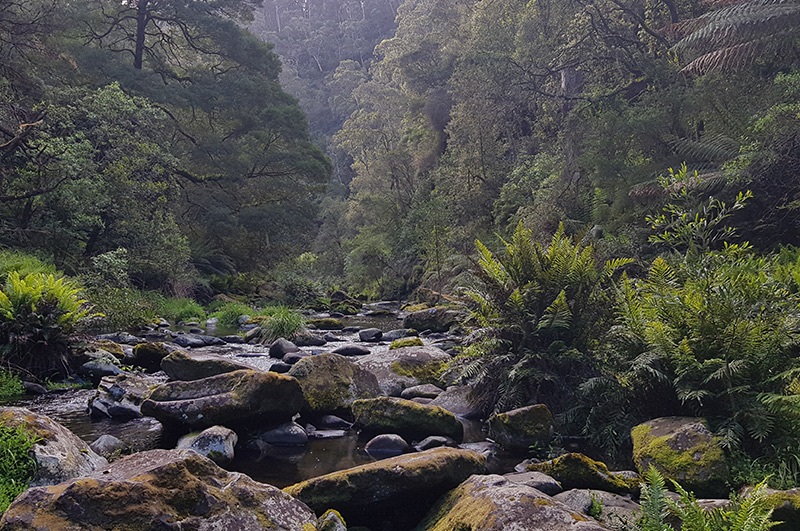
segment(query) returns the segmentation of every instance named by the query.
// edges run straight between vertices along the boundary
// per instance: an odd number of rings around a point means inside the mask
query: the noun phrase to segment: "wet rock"
[[[553,416],[545,404],[537,404],[493,415],[488,419],[489,437],[508,450],[527,452],[530,446],[542,447],[548,444],[553,434]]]
[[[532,471],[526,472],[517,472],[504,474],[504,477],[513,483],[525,485],[536,489],[550,496],[553,496],[562,492],[564,488],[558,481],[544,473]]]
[[[230,344],[245,344],[245,338],[239,335],[226,335],[220,337],[225,343]]]
[[[175,350],[161,360],[161,368],[172,380],[191,381],[239,370],[255,370],[255,368],[245,363],[233,360],[229,358],[212,354],[190,353],[183,350]]]
[[[423,451],[443,446],[456,447],[457,445],[456,441],[448,437],[440,436],[430,436],[417,443],[413,446],[416,451]]]
[[[320,429],[322,430],[307,431],[309,439],[330,439],[339,438],[347,436],[348,432],[344,430],[324,429]]]
[[[424,346],[422,339],[418,337],[409,337],[393,340],[390,344],[389,349],[394,350],[407,347]]]
[[[391,397],[379,397],[374,399],[356,400],[353,404],[353,412],[355,419],[355,424],[367,433],[396,433],[413,440],[419,440],[431,435],[443,435],[460,441],[463,436],[463,427],[453,414],[439,407],[423,405],[404,399]]]
[[[427,531],[451,531],[457,529],[466,529],[486,531],[503,531],[511,529],[518,531],[602,531],[608,528],[554,500],[545,494],[531,487],[513,483],[498,475],[490,475],[482,476],[474,475],[440,500],[418,527]]]
[[[193,333],[189,333],[187,334],[177,334],[173,341],[178,345],[185,348],[197,348],[205,346],[224,345],[225,341],[217,337]]]
[[[292,366],[302,359],[310,356],[311,354],[304,352],[294,352],[286,354],[282,359],[282,362]]]
[[[24,381],[22,382],[25,394],[32,395],[43,395],[48,393],[47,389],[41,385],[34,382]]]
[[[287,374],[298,380],[304,395],[303,412],[316,414],[348,411],[356,399],[371,398],[380,395],[380,390],[377,380],[373,374],[355,364],[345,357],[335,354],[323,354],[315,356],[307,357],[297,362]]]
[[[429,451],[403,455],[332,473],[305,481],[286,488],[284,492],[302,501],[319,514],[331,508],[340,512],[350,527],[361,525],[377,528],[380,521],[391,521],[397,529],[411,529],[438,497],[455,487],[471,475],[484,473],[484,459],[473,452],[449,448],[437,448]]]
[[[377,458],[384,458],[397,456],[402,454],[408,452],[410,448],[408,444],[400,435],[394,434],[381,434],[368,441],[364,449],[371,456]]]
[[[460,417],[471,419],[477,419],[481,418],[483,413],[479,407],[475,405],[472,394],[472,387],[468,386],[451,386],[435,398],[430,404],[442,407]]]
[[[90,411],[93,416],[113,418],[123,420],[141,417],[141,404],[154,388],[162,383],[162,380],[134,374],[122,374],[117,376],[107,376],[101,380],[96,392],[89,402]]]
[[[318,427],[327,428],[349,429],[352,427],[353,423],[339,417],[335,415],[322,415],[317,423]]]
[[[432,384],[422,384],[422,385],[410,387],[403,390],[400,396],[405,399],[422,398],[427,398],[434,399],[444,391],[442,389]]]
[[[381,330],[376,328],[368,328],[362,330],[358,332],[359,340],[363,342],[376,342],[381,340],[383,334]]]
[[[326,318],[321,318],[309,319],[307,322],[308,325],[318,330],[342,330],[345,326],[342,320],[337,318],[330,317]]]
[[[383,394],[391,396],[399,396],[404,389],[425,383],[435,383],[450,359],[449,355],[440,349],[433,347],[408,347],[390,351],[380,351],[354,358],[355,363],[373,373],[377,378]]]
[[[117,529],[189,529],[197,531],[264,529],[279,531],[297,531],[303,529],[314,529],[316,517],[308,507],[274,487],[256,482],[243,474],[227,472],[195,452],[184,450],[155,450],[136,454],[115,462],[107,470],[54,486],[29,489],[12,504],[0,523],[2,530],[35,530],[39,531]]]
[[[728,465],[718,438],[711,433],[703,419],[682,417],[665,417],[648,421],[633,428],[631,435],[633,442],[633,460],[641,475],[653,466],[666,477],[675,480],[683,487],[701,497],[721,497],[728,493],[726,483],[730,476]]]
[[[436,307],[410,313],[403,319],[403,327],[423,331],[428,330],[432,332],[447,332],[453,325],[457,323],[461,315],[460,313],[443,307]]]
[[[122,368],[118,366],[118,362],[115,358],[113,362],[111,357],[104,360],[95,360],[84,363],[79,367],[77,372],[81,376],[90,380],[93,385],[98,385],[103,377],[123,374],[125,372]]]
[[[317,526],[317,531],[348,531],[346,523],[341,515],[336,510],[328,510],[318,519]]]
[[[336,348],[332,353],[337,354],[344,356],[361,356],[369,354],[371,352],[369,348],[358,345],[352,344],[347,344]]]
[[[278,359],[282,359],[286,354],[300,351],[299,347],[290,341],[283,338],[280,338],[273,342],[269,349],[269,356]]]
[[[141,408],[143,414],[154,417],[166,425],[193,428],[204,428],[219,424],[229,427],[259,420],[276,421],[287,420],[299,411],[303,401],[302,389],[294,378],[272,372],[240,370],[189,382],[170,382],[155,388]]]
[[[36,469],[30,486],[51,485],[76,477],[83,476],[107,465],[106,459],[98,455],[84,442],[63,426],[46,416],[37,414],[23,408],[11,407],[1,407],[0,412],[0,425],[12,427],[21,427],[39,440],[33,445],[32,456],[36,463]]]
[[[99,437],[89,445],[92,450],[99,455],[107,459],[114,455],[118,455],[127,450],[128,446],[120,439],[112,435],[104,434]]]
[[[228,465],[234,458],[234,449],[238,441],[238,435],[232,430],[223,426],[213,426],[201,432],[187,434],[180,438],[177,444],[177,449],[182,450],[193,450],[202,455],[210,459],[220,466]]]
[[[296,423],[289,421],[269,430],[261,432],[253,436],[253,439],[257,439],[273,446],[297,447],[306,445],[308,441],[308,435],[303,427]]]

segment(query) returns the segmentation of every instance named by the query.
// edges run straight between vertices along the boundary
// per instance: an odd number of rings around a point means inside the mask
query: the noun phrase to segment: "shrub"
[[[37,256],[19,251],[5,250],[0,250],[0,281],[5,281],[9,273],[13,271],[17,272],[22,278],[32,273],[51,274],[55,274],[56,270],[54,265],[45,262],[39,258]]]
[[[80,289],[63,277],[48,274],[34,273],[21,278],[17,272],[10,272],[4,288],[0,293],[0,358],[5,366],[30,373],[36,378],[68,374],[68,337],[74,330],[76,326],[90,316],[87,302],[79,297]]]
[[[280,337],[290,340],[305,329],[305,319],[300,313],[287,307],[281,306],[264,308],[263,312],[265,316],[263,320],[261,338],[262,342],[267,343],[274,341]]]
[[[131,288],[93,288],[87,291],[87,296],[102,315],[91,323],[91,328],[100,331],[108,331],[131,330],[139,329],[152,322],[157,318],[157,301],[154,295]]]
[[[13,500],[27,488],[35,470],[35,462],[30,452],[37,440],[22,427],[13,427],[1,425],[0,430],[0,514],[6,510]]]
[[[25,391],[22,382],[17,375],[9,371],[4,370],[0,370],[0,401],[22,395]]]
[[[206,314],[202,306],[193,299],[164,297],[157,302],[156,309],[159,316],[171,322],[177,322],[198,319],[204,319]]]
[[[238,326],[238,318],[243,315],[248,315],[252,316],[257,313],[252,307],[246,304],[237,302],[227,302],[222,305],[209,314],[209,317],[218,318],[220,326],[232,328]]]

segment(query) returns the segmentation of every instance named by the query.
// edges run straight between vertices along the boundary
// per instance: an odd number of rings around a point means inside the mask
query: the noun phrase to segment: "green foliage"
[[[34,474],[36,463],[30,453],[37,439],[26,431],[24,427],[13,427],[0,425],[0,514],[5,511],[14,499],[26,489]]]
[[[594,369],[586,354],[593,336],[609,316],[604,313],[611,301],[610,282],[617,271],[629,263],[631,259],[615,259],[599,265],[592,246],[576,242],[566,234],[562,225],[546,246],[534,241],[531,232],[520,223],[500,256],[495,256],[481,241],[476,242],[479,255],[474,285],[466,294],[470,300],[473,319],[488,330],[485,338],[469,347],[457,362],[462,375],[476,384],[483,404],[500,412],[533,401],[544,402],[556,411],[563,411],[581,378],[589,376]]]
[[[19,377],[15,374],[9,371],[4,370],[0,370],[0,401],[18,396],[24,394],[24,387]]]
[[[193,299],[183,298],[163,297],[158,301],[156,310],[159,316],[171,322],[176,322],[194,320],[205,319],[206,313],[203,307]]]
[[[5,281],[9,273],[13,271],[17,272],[20,276],[24,277],[31,273],[52,274],[56,273],[55,267],[51,264],[44,261],[37,256],[22,251],[10,250],[0,250],[0,281]]]
[[[666,487],[664,479],[658,471],[651,467],[645,478],[646,482],[642,488],[641,502],[642,512],[636,529],[640,531],[675,531],[674,527],[666,522],[667,515],[671,514],[681,521],[681,531],[765,531],[779,524],[771,520],[772,508],[767,498],[766,481],[759,483],[745,496],[732,495],[728,506],[708,509],[701,507],[692,493],[688,492],[679,485],[673,482],[679,497],[677,501],[666,497]]]
[[[151,323],[158,317],[157,302],[159,296],[132,288],[94,287],[87,290],[87,296],[94,306],[102,314],[92,322],[92,328],[103,331],[138,330]]]
[[[218,319],[221,326],[230,328],[239,326],[238,318],[243,315],[250,315],[251,317],[257,314],[253,308],[247,304],[236,302],[227,302],[213,310],[209,315],[209,317]]]
[[[69,369],[66,357],[69,334],[80,324],[92,315],[86,301],[80,297],[81,290],[64,277],[57,277],[52,274],[31,273],[23,278],[16,271],[8,274],[4,289],[0,293],[0,358],[6,366],[31,373],[34,377],[42,378],[56,374],[67,374]]]
[[[305,329],[305,319],[300,313],[290,308],[283,306],[266,307],[263,310],[264,317],[262,321],[261,341],[265,343],[269,343],[279,338],[284,338],[290,340],[296,335]]]

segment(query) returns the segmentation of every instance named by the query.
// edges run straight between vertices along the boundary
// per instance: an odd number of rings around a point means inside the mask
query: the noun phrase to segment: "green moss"
[[[408,438],[423,438],[430,435],[443,435],[459,440],[463,437],[463,427],[452,413],[438,406],[424,405],[408,400],[392,397],[380,397],[366,400],[356,400],[353,404],[353,413],[357,424],[361,425],[366,432],[379,433],[395,433]]]
[[[92,345],[107,352],[108,352],[118,359],[124,359],[124,352],[122,346],[115,342],[108,340],[96,340],[92,342]]]
[[[328,509],[318,520],[317,531],[335,531],[338,529],[346,528],[346,524],[344,519],[338,511],[334,509]]]
[[[342,330],[345,326],[343,322],[339,319],[329,317],[327,318],[323,318],[311,319],[307,321],[308,325],[319,330]]]
[[[447,367],[446,361],[436,360],[425,362],[413,359],[401,359],[392,363],[391,369],[396,375],[412,377],[423,383],[441,384],[441,377]]]
[[[622,494],[635,493],[639,491],[640,481],[636,479],[630,479],[613,475],[604,463],[594,460],[580,453],[568,453],[546,462],[530,464],[527,470],[541,472],[549,475],[561,483],[565,490],[575,488],[600,490]]]
[[[424,346],[423,341],[418,337],[408,337],[404,338],[397,339],[391,342],[389,349],[393,350],[406,347],[417,346]]]
[[[417,303],[415,304],[409,304],[403,307],[403,310],[407,312],[412,313],[428,309],[431,307],[425,303]]]

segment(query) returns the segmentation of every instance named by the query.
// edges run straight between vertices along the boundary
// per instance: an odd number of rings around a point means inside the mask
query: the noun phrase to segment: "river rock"
[[[542,447],[548,444],[553,434],[553,415],[545,404],[536,404],[493,415],[488,419],[489,437],[508,450],[528,452],[530,446]]]
[[[289,353],[284,356],[281,361],[289,365],[293,365],[302,359],[311,356],[309,353],[300,351],[301,352],[297,352]]]
[[[299,411],[303,401],[303,395],[299,384],[294,378],[272,372],[241,370],[189,382],[169,382],[154,389],[141,408],[143,414],[154,417],[166,425],[193,428],[204,428],[219,424],[230,427],[258,420],[275,421],[287,420]]]
[[[453,325],[457,323],[461,314],[444,307],[436,307],[410,313],[403,319],[403,327],[421,331],[442,332],[447,332]]]
[[[422,384],[422,385],[410,387],[403,390],[400,397],[405,399],[422,398],[428,398],[433,399],[443,392],[442,389],[432,384]]]
[[[125,372],[118,364],[120,363],[109,354],[109,357],[101,360],[94,360],[86,362],[79,367],[77,372],[81,376],[90,380],[94,386],[99,384],[103,377],[110,376],[120,375]]]
[[[161,368],[172,380],[190,381],[197,380],[238,370],[255,370],[255,368],[245,363],[221,356],[211,354],[195,353],[189,353],[183,350],[177,350],[164,357],[161,361]]]
[[[402,348],[418,346],[424,346],[424,343],[422,339],[418,337],[405,337],[407,338],[402,338],[391,341],[389,348],[390,350],[394,350]]]
[[[528,486],[513,483],[498,475],[474,475],[441,499],[416,529],[427,531],[449,531],[464,529],[488,531],[600,531],[609,529],[587,517],[570,509],[541,492]]]
[[[484,413],[473,398],[473,388],[470,386],[450,386],[442,393],[435,398],[430,404],[442,407],[460,417],[471,419],[481,419]]]
[[[308,325],[318,330],[342,330],[345,326],[342,320],[337,318],[329,317],[323,317],[321,318],[317,318],[309,319],[307,322]]]
[[[258,440],[273,446],[286,447],[296,447],[305,446],[308,442],[309,437],[305,429],[301,426],[293,421],[289,421],[273,428],[256,434],[251,439]]]
[[[435,383],[447,363],[451,358],[446,352],[434,347],[407,347],[390,351],[383,350],[355,358],[355,363],[375,374],[383,393],[390,396],[399,396],[404,389],[425,383]]]
[[[376,377],[370,372],[360,367],[345,357],[335,354],[322,354],[315,356],[307,357],[299,361],[289,370],[288,375],[296,378],[303,392],[303,411],[316,414],[325,413],[348,412],[355,400],[365,398],[373,398],[381,394]]]
[[[115,529],[120,530],[146,530],[177,529],[200,531],[267,529],[278,531],[296,531],[316,528],[316,517],[308,507],[274,487],[256,482],[243,474],[227,472],[192,450],[153,450],[132,455],[114,463],[104,471],[53,486],[30,489],[16,499],[0,521],[0,530],[38,531]]]
[[[179,346],[186,348],[196,348],[205,346],[226,345],[225,341],[218,337],[193,333],[187,334],[176,334],[173,340]]]
[[[552,460],[528,465],[528,470],[543,472],[560,482],[564,489],[593,489],[622,494],[639,493],[640,481],[611,473],[605,464],[594,460],[580,453],[567,453]]]
[[[728,465],[718,438],[711,433],[703,419],[683,417],[664,417],[649,421],[634,427],[631,433],[633,444],[633,460],[640,474],[644,474],[652,465],[666,477],[676,481],[683,487],[701,497],[723,497],[727,492],[726,482],[730,476]]]
[[[223,426],[213,426],[198,433],[192,433],[185,435],[178,440],[177,449],[182,450],[193,450],[207,458],[222,466],[226,465],[234,459],[234,449],[238,441],[238,435],[232,430]]]
[[[160,370],[162,360],[169,355],[170,351],[163,343],[157,342],[151,343],[142,343],[135,346],[130,360],[130,364],[144,368],[146,371],[153,372]]]
[[[123,420],[141,417],[141,404],[154,388],[164,382],[162,380],[135,374],[126,373],[116,376],[107,376],[101,380],[96,392],[89,402],[90,411],[93,416],[113,418]]]
[[[299,347],[315,347],[324,346],[328,341],[321,335],[310,332],[301,332],[296,335],[293,339],[294,344]]]
[[[350,344],[345,344],[333,350],[333,354],[338,354],[344,356],[361,356],[369,354],[371,352],[369,348],[360,345]]]
[[[399,435],[395,434],[381,434],[368,441],[364,448],[369,455],[376,458],[384,458],[397,456],[408,452],[410,448],[408,443]]]
[[[456,441],[448,437],[440,436],[430,436],[413,445],[416,451],[423,451],[444,446],[456,447],[457,445]]]
[[[376,328],[367,328],[358,332],[359,340],[363,342],[376,342],[381,340],[383,334],[381,330]]]
[[[536,489],[550,496],[553,496],[562,492],[564,488],[558,481],[544,473],[532,471],[526,472],[516,472],[504,474],[505,478],[514,483],[525,485]]]
[[[463,437],[463,427],[453,414],[437,406],[422,405],[408,400],[392,397],[379,397],[372,399],[358,400],[353,403],[353,412],[355,419],[355,424],[367,433],[396,433],[411,440],[419,440],[431,435],[440,435],[453,438],[460,441]]]
[[[400,339],[416,335],[418,333],[412,329],[405,328],[403,329],[394,329],[384,333],[381,339],[385,341],[389,341],[391,342]]]
[[[270,357],[278,359],[282,359],[287,354],[293,352],[298,352],[301,350],[294,343],[283,338],[279,338],[270,345],[269,352]]]
[[[624,521],[634,523],[642,508],[629,497],[597,490],[581,489],[572,489],[553,496],[554,500],[560,502],[575,511],[594,518],[600,522],[609,526]],[[599,514],[592,514],[594,508],[599,509]]]
[[[109,434],[104,434],[99,437],[89,445],[95,453],[107,459],[113,455],[118,455],[129,448],[121,439]]]
[[[106,459],[98,455],[84,442],[63,426],[46,416],[37,414],[23,408],[11,407],[1,407],[0,412],[0,426],[21,427],[39,440],[33,445],[32,454],[37,466],[30,486],[52,485],[76,477],[83,476],[108,465]]]
[[[135,345],[144,342],[144,340],[131,334],[127,332],[117,332],[115,333],[105,334],[97,336],[97,339],[103,341],[108,341],[119,344]]]
[[[322,415],[319,420],[316,424],[321,428],[338,429],[349,429],[352,427],[353,423],[339,417],[335,415]]]
[[[437,448],[429,451],[399,456],[317,477],[285,488],[284,492],[302,501],[319,514],[331,508],[340,512],[350,527],[361,525],[378,528],[381,521],[392,521],[397,529],[411,529],[427,511],[439,496],[454,488],[471,475],[485,473],[484,459],[472,451],[447,448]]]

